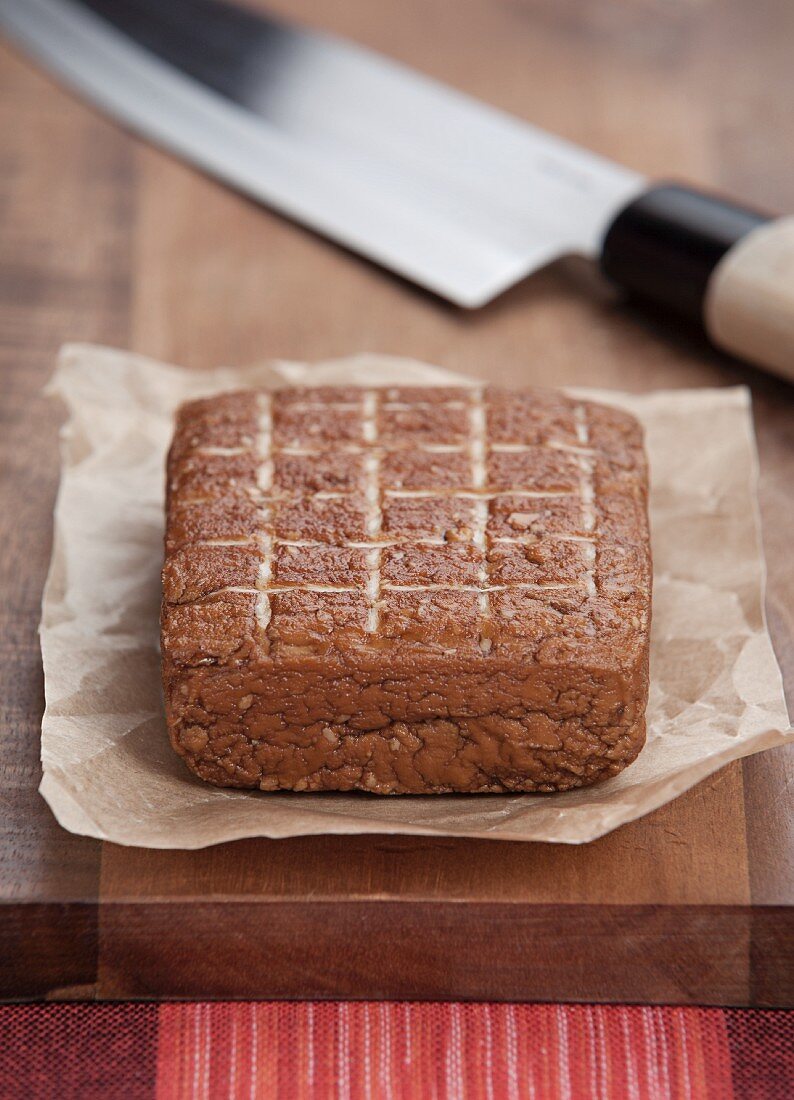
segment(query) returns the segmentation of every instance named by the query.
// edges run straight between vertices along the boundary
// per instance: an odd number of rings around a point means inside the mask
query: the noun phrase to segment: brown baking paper
[[[763,615],[764,566],[760,547],[756,493],[757,466],[747,391],[743,388],[662,392],[639,396],[591,390],[584,395],[629,409],[645,424],[652,480],[651,517],[655,570],[648,745],[624,773],[594,788],[549,795],[396,796],[243,792],[213,788],[192,776],[170,748],[164,722],[159,674],[158,631],[163,521],[163,467],[175,407],[182,401],[226,389],[292,383],[428,384],[472,381],[414,361],[369,355],[310,366],[288,362],[198,373],[93,346],[68,346],[63,352],[50,390],[64,398],[71,416],[63,431],[63,472],[56,510],[53,558],[44,596],[41,632],[47,704],[42,727],[43,794],[61,825],[72,831],[122,844],[164,848],[196,848],[247,836],[283,837],[319,833],[414,833],[584,843],[661,806],[728,762],[792,739],[778,668]]]

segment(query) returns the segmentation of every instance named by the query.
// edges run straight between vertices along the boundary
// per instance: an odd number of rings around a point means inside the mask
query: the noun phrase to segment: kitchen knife
[[[461,306],[476,308],[560,254],[580,253],[595,257],[606,275],[634,295],[701,323],[714,344],[794,380],[794,217],[773,219],[725,200],[679,185],[651,185],[641,176],[350,43],[214,0],[0,0],[0,27],[41,62],[118,119],[255,198]]]

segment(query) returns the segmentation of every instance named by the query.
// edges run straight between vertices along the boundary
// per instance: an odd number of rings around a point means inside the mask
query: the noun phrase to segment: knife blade
[[[769,220],[753,212],[679,187],[653,187],[640,175],[351,43],[217,0],[0,0],[0,26],[40,62],[117,119],[256,199],[461,306],[478,307],[560,254],[579,253],[598,258],[608,275],[637,294],[699,319],[707,314],[713,273]],[[735,277],[726,295],[735,299]]]

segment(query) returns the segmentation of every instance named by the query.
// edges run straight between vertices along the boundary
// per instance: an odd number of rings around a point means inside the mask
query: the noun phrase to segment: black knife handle
[[[794,381],[794,218],[775,219],[703,192],[671,183],[654,186],[620,211],[607,229],[599,262],[605,275],[635,296],[700,323],[713,343],[730,352],[766,367]]]

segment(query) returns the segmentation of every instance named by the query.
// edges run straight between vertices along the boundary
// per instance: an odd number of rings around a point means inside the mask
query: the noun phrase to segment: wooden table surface
[[[0,523],[1,707],[0,978],[5,996],[312,995],[532,998],[790,1003],[794,841],[790,797],[792,754],[781,749],[727,767],[673,803],[585,848],[499,842],[376,837],[246,841],[192,854],[125,849],[70,835],[57,826],[36,791],[43,684],[36,629],[49,554],[61,408],[41,394],[61,341],[86,340],[121,346],[194,367],[276,357],[311,359],[369,350],[410,355],[501,383],[582,384],[634,389],[745,384],[752,388],[761,462],[761,505],[769,570],[768,619],[791,701],[794,694],[794,414],[794,389],[726,359],[667,322],[625,310],[580,261],[561,261],[475,314],[461,313],[226,190],[104,120],[9,49],[0,50],[2,257],[0,269]],[[794,7],[789,0],[588,0],[411,0],[373,5],[365,0],[279,0],[270,7],[359,41],[655,177],[680,176],[736,193],[769,210],[794,211]]]

